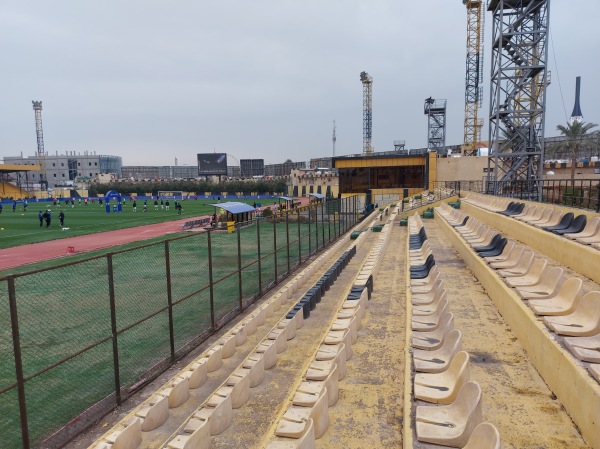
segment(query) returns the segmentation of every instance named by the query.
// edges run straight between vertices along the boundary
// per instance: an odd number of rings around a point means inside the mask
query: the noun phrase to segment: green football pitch
[[[174,200],[170,200],[170,210],[161,209],[160,202],[156,211],[152,200],[147,200],[147,213],[143,212],[143,200],[137,200],[137,212],[133,212],[131,200],[124,201],[123,211],[119,213],[112,212],[115,201],[111,203],[111,213],[107,214],[105,210],[105,204],[100,205],[96,202],[85,205],[76,201],[74,207],[68,206],[63,202],[56,206],[49,202],[30,202],[25,213],[23,206],[20,202],[13,213],[11,204],[3,204],[3,210],[0,214],[0,249],[65,238],[170,221],[214,214],[215,208],[209,205],[218,202],[212,199],[182,200],[182,212],[179,216],[174,206]],[[267,206],[277,203],[278,199],[264,199],[235,199],[236,202],[244,202],[251,205],[255,202],[263,206]],[[45,221],[41,229],[37,212],[51,210],[51,227],[46,229]],[[63,231],[59,224],[59,214],[62,209],[65,215],[64,227],[69,228]]]

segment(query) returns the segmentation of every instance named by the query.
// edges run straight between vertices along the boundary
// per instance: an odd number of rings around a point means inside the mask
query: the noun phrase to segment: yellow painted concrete
[[[572,356],[558,344],[542,322],[538,321],[533,313],[511,288],[507,286],[497,274],[472,250],[466,244],[455,230],[442,217],[436,217],[435,221],[482,285],[504,319],[527,353],[529,359],[569,414],[590,446],[596,449],[600,449],[600,386]],[[533,420],[531,426],[536,424]]]
[[[433,190],[435,186],[435,183],[438,179],[438,160],[437,153],[433,152],[428,154],[429,158],[429,169],[428,167],[429,175],[429,190]]]
[[[10,172],[8,173],[23,171],[37,171],[41,170],[41,166],[39,165],[16,164],[0,164],[0,171],[3,172]]]
[[[422,216],[424,211],[430,208],[435,207],[433,208],[440,206],[442,202],[455,202],[458,200],[458,196],[452,196],[439,201],[432,202],[430,203],[426,203],[422,206],[418,208],[403,212],[399,212],[399,218],[406,218],[415,214],[415,212]],[[399,206],[401,209],[401,204]]]
[[[419,157],[373,158],[356,158],[340,160],[335,160],[335,168],[359,168],[378,167],[401,166],[406,166],[425,165],[425,156],[417,156]]]
[[[564,237],[548,232],[536,227],[497,213],[491,212],[463,201],[460,206],[463,212],[480,220],[510,237],[553,259],[600,284],[600,251],[596,249],[570,240]],[[569,209],[575,214],[586,214],[589,218],[600,215],[592,212]],[[569,208],[562,208],[565,212]]]
[[[404,275],[406,287],[405,347],[403,351],[404,359],[404,406],[403,437],[403,449],[412,449],[414,445],[413,440],[413,433],[415,425],[413,421],[413,383],[414,375],[412,367],[412,350],[411,346],[412,338],[412,296],[410,286],[410,266],[407,262],[405,265]],[[409,254],[410,246],[408,242],[409,234],[406,230],[404,239],[405,243],[404,257],[407,261],[410,259]]]

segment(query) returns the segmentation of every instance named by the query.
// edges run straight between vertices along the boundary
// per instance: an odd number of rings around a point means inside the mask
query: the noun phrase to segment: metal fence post
[[[322,247],[326,246],[325,245],[325,230],[324,223],[325,225],[324,216],[324,204],[322,198],[321,200],[321,215],[322,235]]]
[[[216,329],[215,317],[214,302],[213,274],[212,259],[212,248],[211,231],[208,231],[207,234],[208,257],[209,277],[209,298],[210,304],[211,324],[212,330]]]
[[[243,309],[243,298],[242,275],[241,251],[241,226],[237,226],[237,237],[238,259],[238,277],[239,297],[239,301],[240,313]]]
[[[314,211],[315,209],[315,246],[316,244],[315,255],[319,250],[319,242],[318,215],[318,207],[315,203]]]
[[[312,253],[311,242],[312,238],[311,225],[311,217],[310,204],[310,200],[309,198],[309,203],[307,207],[308,213],[308,256],[309,258]]]
[[[302,251],[302,245],[301,232],[300,211],[296,210],[297,218],[298,238],[298,262],[301,263],[302,261],[302,255],[301,257]]]
[[[116,317],[116,305],[114,287],[114,279],[113,268],[112,253],[108,253],[107,258],[108,279],[109,287],[109,296],[111,319],[111,326],[112,338],[113,354],[114,374],[116,401],[118,406],[120,406],[122,402],[120,388],[120,371],[118,345],[117,320]]]
[[[168,310],[169,332],[170,345],[171,359],[171,363],[175,362],[174,332],[173,312],[172,295],[172,288],[171,275],[170,260],[169,241],[167,240],[163,243],[165,243],[165,262],[166,276],[167,292]]]
[[[276,227],[277,221],[276,215],[274,215],[273,218],[273,246],[274,262],[274,266],[275,284],[277,284],[278,277],[277,256],[277,231]]]
[[[287,247],[286,245],[287,251],[287,273],[289,274],[291,270],[290,259],[290,245],[289,224],[289,211],[286,207],[286,239]]]
[[[259,292],[259,296],[263,295],[262,294],[262,264],[261,260],[260,229],[260,219],[257,219],[257,240],[258,262],[258,272]]]
[[[22,363],[22,359],[19,328],[18,321],[18,313],[17,309],[14,276],[10,275],[7,281],[12,333],[13,349],[18,396],[20,420],[23,448],[29,449],[30,448],[25,391],[24,378]]]

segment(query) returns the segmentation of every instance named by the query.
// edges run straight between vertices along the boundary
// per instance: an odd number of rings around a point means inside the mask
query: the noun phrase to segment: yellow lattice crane
[[[480,0],[462,0],[467,10],[467,47],[466,70],[464,134],[463,154],[468,155],[477,155],[477,145],[480,140],[481,129],[483,125],[483,120],[478,118],[478,111],[481,106],[483,93],[482,83],[483,79],[483,50],[485,15],[485,8],[484,1]]]

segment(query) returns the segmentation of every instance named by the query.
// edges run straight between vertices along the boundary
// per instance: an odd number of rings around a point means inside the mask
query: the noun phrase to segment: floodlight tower
[[[483,0],[462,0],[467,10],[467,48],[466,67],[465,90],[465,107],[463,153],[466,155],[477,155],[477,144],[480,139],[481,130],[483,126],[483,120],[478,118],[478,111],[482,104],[483,90],[482,84],[483,80],[483,49],[485,14],[485,6]]]
[[[446,100],[437,100],[430,97],[425,100],[424,109],[424,114],[428,116],[428,134],[427,149],[431,152],[435,152],[439,155],[443,154],[445,150],[446,113]]]
[[[40,189],[47,191],[48,185],[46,174],[45,154],[43,137],[42,118],[42,101],[32,101],[35,118],[37,141],[37,150],[38,162],[40,166]]]
[[[490,155],[488,161],[489,184],[486,189],[488,193],[516,195],[535,200],[542,200],[542,180],[543,172],[546,88],[551,83],[547,65],[550,0],[490,0],[487,8],[493,15],[491,84],[489,128]]]
[[[373,78],[366,72],[364,71],[360,73],[360,79],[363,85],[363,154],[368,156],[373,154],[371,142],[372,134],[372,88]]]

